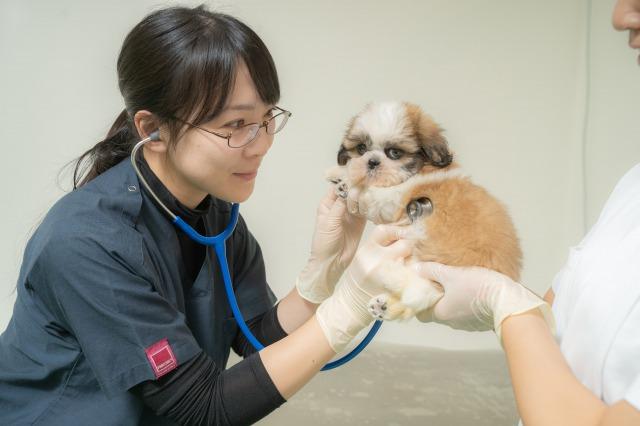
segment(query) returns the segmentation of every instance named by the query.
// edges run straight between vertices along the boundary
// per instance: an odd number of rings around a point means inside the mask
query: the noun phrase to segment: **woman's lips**
[[[249,181],[254,179],[257,175],[257,171],[253,172],[245,173],[234,173],[234,176],[236,176],[244,180]]]

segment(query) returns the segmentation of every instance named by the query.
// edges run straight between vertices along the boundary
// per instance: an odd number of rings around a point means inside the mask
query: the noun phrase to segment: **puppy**
[[[374,297],[370,304],[370,311],[375,318],[388,320],[409,318],[433,306],[442,295],[441,287],[420,277],[409,265],[418,261],[433,261],[456,266],[478,266],[494,269],[519,281],[522,255],[516,231],[504,205],[481,187],[473,183],[455,161],[440,127],[416,105],[408,103],[388,102],[370,104],[350,122],[338,153],[338,166],[330,170],[327,177],[334,184],[339,195],[346,198],[351,211],[365,215],[376,224],[385,223],[407,225],[411,231],[409,237],[417,240],[408,263],[391,263],[379,267],[374,278],[391,294]]]

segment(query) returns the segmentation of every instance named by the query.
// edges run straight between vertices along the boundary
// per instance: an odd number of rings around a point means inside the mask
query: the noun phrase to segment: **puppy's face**
[[[385,187],[399,184],[427,167],[435,170],[449,165],[453,158],[448,149],[446,141],[439,126],[416,105],[398,102],[372,103],[367,108],[352,120],[342,143],[338,156],[338,164],[347,167],[347,175],[352,186],[370,186]]]

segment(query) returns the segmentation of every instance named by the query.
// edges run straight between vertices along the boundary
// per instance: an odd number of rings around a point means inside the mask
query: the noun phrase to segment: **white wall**
[[[384,2],[356,1],[295,1],[269,2],[246,0],[213,4],[216,9],[239,16],[258,32],[272,51],[281,77],[282,104],[295,114],[263,164],[255,193],[241,209],[264,250],[271,285],[279,297],[287,293],[306,259],[316,205],[325,187],[324,170],[332,165],[346,121],[371,100],[409,100],[420,104],[446,129],[450,144],[467,170],[509,206],[522,239],[525,256],[524,282],[542,294],[563,262],[567,248],[582,236],[582,134],[585,105],[585,55],[587,6],[584,0],[407,1]],[[10,319],[22,250],[33,227],[63,191],[55,183],[59,169],[102,137],[123,105],[117,89],[115,67],[118,50],[127,31],[149,11],[175,2],[136,1],[86,2],[68,0],[48,1],[0,1],[0,138],[3,150],[0,159],[3,207],[0,223],[0,331]],[[457,333],[437,325],[385,324],[379,340],[455,348],[497,347],[493,335]],[[610,4],[596,6],[592,12],[594,48],[593,60],[611,60],[617,70],[634,62],[629,53],[600,59],[623,42],[608,29]],[[598,153],[600,134],[610,132],[611,117],[591,106],[590,155]],[[597,168],[589,156],[589,181],[613,183],[621,171],[619,167]],[[628,106],[632,100],[618,84],[617,75],[608,85],[618,89],[615,101]],[[612,74],[593,66],[592,87]],[[589,208],[598,209],[603,189],[595,187]],[[620,135],[628,135],[629,119],[616,121]],[[608,92],[590,98],[604,106],[611,101]],[[69,190],[69,174],[61,183]],[[621,144],[617,148],[631,149],[635,147]]]

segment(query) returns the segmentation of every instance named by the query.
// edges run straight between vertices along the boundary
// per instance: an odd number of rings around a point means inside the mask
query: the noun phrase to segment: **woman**
[[[105,139],[79,158],[74,178],[77,188],[56,203],[28,243],[19,277],[17,298],[11,322],[0,338],[0,424],[94,425],[159,424],[249,424],[270,413],[304,385],[371,320],[365,304],[379,290],[367,282],[368,273],[381,262],[407,257],[411,243],[399,240],[399,228],[381,227],[356,251],[365,223],[347,213],[343,202],[330,192],[320,203],[310,261],[291,292],[278,305],[267,284],[260,247],[241,218],[226,247],[236,297],[252,331],[267,347],[257,354],[235,324],[222,287],[219,268],[213,254],[175,228],[164,209],[140,182],[128,158],[135,143],[157,131],[136,157],[136,165],[160,201],[203,234],[216,235],[229,223],[231,202],[244,202],[252,193],[259,165],[291,113],[278,107],[279,85],[276,70],[267,48],[252,30],[232,17],[203,9],[175,8],[162,9],[144,18],[126,37],[118,59],[119,86],[126,106]],[[246,359],[224,371],[230,348]]]
[[[525,425],[640,425],[640,284],[640,165],[637,165],[622,178],[611,195],[598,221],[579,245],[571,251],[568,262],[555,279],[545,299],[552,304],[557,324],[558,346],[548,326],[552,321],[542,315],[544,309],[526,309],[534,307],[534,297],[519,284],[496,272],[478,268],[455,268],[429,262],[418,266],[421,274],[442,284],[446,293],[432,310],[421,317],[425,321],[432,320],[465,330],[496,330],[506,353],[519,412]],[[640,49],[640,0],[618,0],[613,16],[613,24],[617,30],[629,30],[631,47]]]

